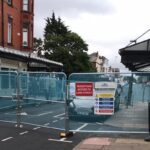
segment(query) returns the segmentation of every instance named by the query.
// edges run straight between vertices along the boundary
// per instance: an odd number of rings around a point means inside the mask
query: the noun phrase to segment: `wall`
[[[9,6],[6,0],[4,0],[4,35],[4,47],[12,48],[17,50],[30,51],[33,49],[33,4],[34,0],[29,0],[30,4],[29,8],[30,8],[29,12],[23,12],[22,9],[23,3],[22,5],[22,0],[13,0],[13,4]],[[29,34],[28,38],[29,42],[29,47],[22,47],[22,31],[23,23],[28,23],[29,25]],[[7,42],[8,36],[8,16],[10,16],[13,20],[13,29],[12,44],[8,44]],[[1,40],[2,42],[2,8],[1,10],[2,1],[0,1],[0,45],[2,45]]]

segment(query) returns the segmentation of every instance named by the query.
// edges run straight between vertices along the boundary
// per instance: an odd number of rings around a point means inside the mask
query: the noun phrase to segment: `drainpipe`
[[[2,0],[2,7],[1,5],[2,9],[2,45],[4,48],[4,0]]]

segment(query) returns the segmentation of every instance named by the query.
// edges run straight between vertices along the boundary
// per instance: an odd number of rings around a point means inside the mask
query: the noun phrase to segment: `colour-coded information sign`
[[[96,98],[95,102],[94,113],[98,115],[113,115],[114,113],[114,98],[115,92],[117,85],[116,87],[116,83],[110,82],[98,82],[95,84],[96,94]]]
[[[75,92],[76,96],[93,96],[93,83],[91,82],[77,82],[75,86]]]
[[[96,97],[95,108],[94,110],[95,114],[99,114],[108,115],[114,114],[114,98],[113,97],[107,98],[103,97],[105,98],[101,97]]]

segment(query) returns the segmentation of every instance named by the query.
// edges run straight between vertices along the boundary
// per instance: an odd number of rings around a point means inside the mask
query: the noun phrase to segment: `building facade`
[[[106,57],[102,56],[100,56],[98,52],[95,52],[89,55],[90,59],[89,59],[92,64],[92,65],[96,70],[98,72],[108,72],[108,59]]]
[[[28,51],[26,52],[32,51],[33,47],[33,19],[34,13],[33,15],[34,9],[34,0],[1,0],[0,3],[0,46],[18,50],[23,51]]]
[[[102,72],[109,73],[107,72],[112,73],[116,73],[120,72],[120,69],[118,68],[116,68],[109,66],[109,62],[108,64],[109,61],[106,57],[102,56],[100,56],[98,52],[95,52],[89,55],[89,57],[91,59],[89,59],[92,64],[92,65],[96,70],[98,72]]]
[[[38,57],[39,56],[34,56],[33,51],[33,40],[34,18],[34,0],[0,0],[0,70],[13,70],[34,71],[58,71],[62,70],[63,64],[58,62],[50,61],[46,59]]]

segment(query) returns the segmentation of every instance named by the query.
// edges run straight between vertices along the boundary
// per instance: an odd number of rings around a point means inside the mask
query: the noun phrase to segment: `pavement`
[[[146,150],[150,150],[150,134],[149,133],[145,134],[140,134],[140,131],[138,134],[134,134],[130,133],[126,134],[125,133],[121,135],[113,134],[105,134],[103,135],[99,134],[99,136],[87,137],[89,138],[84,139],[72,149],[75,150],[142,150],[140,149]],[[124,108],[123,108],[117,113],[109,119],[105,121],[105,124],[112,126],[120,127],[125,128],[131,128],[135,130],[137,129],[141,129],[141,131],[144,131],[144,129],[148,129],[148,120],[147,103],[139,103],[132,107],[130,106],[128,109]],[[145,141],[146,137],[147,139],[148,137],[149,141]]]
[[[146,150],[150,150],[150,142],[144,141],[143,139],[139,139],[123,138],[114,138],[98,137],[91,137],[93,138],[88,138],[79,143],[75,148],[72,149],[75,150],[142,150],[140,149]]]

